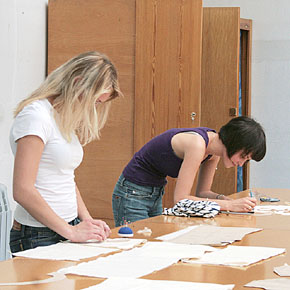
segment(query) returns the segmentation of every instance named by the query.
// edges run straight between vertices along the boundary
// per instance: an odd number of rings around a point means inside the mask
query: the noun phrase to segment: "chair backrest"
[[[6,260],[10,258],[11,258],[11,254],[9,244],[10,231],[12,222],[12,212],[10,208],[7,193],[7,188],[4,184],[0,184],[0,261]]]

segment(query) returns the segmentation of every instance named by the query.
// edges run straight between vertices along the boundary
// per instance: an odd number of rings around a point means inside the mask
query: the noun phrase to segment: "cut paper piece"
[[[187,290],[232,290],[234,287],[234,285],[225,285],[210,283],[183,282],[178,281],[156,280],[135,279],[131,278],[110,278],[97,285],[92,286],[88,288],[82,290],[112,290],[110,289],[119,290],[149,290],[147,289],[154,290],[161,290],[159,289],[174,290],[178,289]]]
[[[144,246],[105,257],[101,257],[96,260],[70,267],[61,269],[59,271],[65,274],[73,274],[85,276],[105,278],[116,277],[126,277],[137,278],[165,268],[177,262],[182,258],[188,257],[193,258],[201,257],[205,251],[216,250],[207,246],[201,246],[181,245],[162,242],[147,242]]]
[[[199,225],[201,226],[188,227],[192,229],[186,231],[182,230],[174,233],[177,234],[174,236],[171,234],[156,238],[160,240],[165,240],[174,243],[188,244],[195,245],[214,245],[219,246],[229,244],[242,239],[245,235],[251,233],[263,230],[260,228],[232,227],[225,227],[207,226]]]
[[[141,229],[137,231],[137,234],[143,234],[145,236],[151,236],[152,232],[152,230],[150,228],[144,227],[144,229]]]
[[[149,242],[139,249],[138,256],[145,257],[143,256],[150,257],[156,257],[160,258],[169,257],[175,258],[179,260],[183,258],[201,258],[205,252],[210,252],[217,251],[216,248],[204,245],[195,245],[179,244],[167,242]]]
[[[227,248],[218,250],[214,252],[209,253],[205,253],[199,260],[181,260],[184,262],[196,264],[208,264],[221,265],[242,267],[247,266],[265,259],[281,254],[285,252],[285,248],[258,247],[244,246],[228,246]]]
[[[290,215],[290,206],[288,205],[265,205],[261,206],[255,206],[254,208],[254,212],[257,213],[272,213],[284,215]]]
[[[27,281],[23,282],[14,282],[4,283],[0,283],[0,286],[18,286],[25,285],[40,284],[54,282],[62,280],[66,278],[66,277],[63,273],[59,273],[55,272],[47,275],[53,276],[52,277],[42,280]]]
[[[38,259],[59,260],[63,260],[78,261],[82,259],[93,257],[117,251],[119,249],[95,247],[91,247],[75,243],[69,243],[65,242],[63,243],[59,243],[52,245],[39,247],[20,252],[14,253],[13,255],[22,257]]]
[[[115,238],[113,239],[107,239],[107,240],[103,242],[99,242],[94,240],[90,240],[85,243],[81,243],[81,245],[92,246],[96,247],[109,248],[114,248],[127,250],[139,245],[147,242],[147,240],[145,239],[141,239],[121,238]]]
[[[290,278],[290,266],[286,263],[282,266],[278,267],[274,267],[274,272],[280,276],[285,277],[289,276]]]
[[[255,280],[245,285],[244,286],[244,287],[248,287],[261,288],[268,290],[289,290],[290,288],[290,279],[284,278],[278,278],[276,279],[257,280]]]

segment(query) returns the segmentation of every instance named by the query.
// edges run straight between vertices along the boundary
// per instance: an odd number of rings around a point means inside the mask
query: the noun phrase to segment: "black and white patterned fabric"
[[[187,199],[182,199],[184,200],[181,200],[177,203],[171,208],[164,208],[163,213],[163,215],[171,215],[185,217],[200,217],[211,218],[215,216],[219,213],[220,209],[220,207],[216,202],[205,200],[207,201],[195,201]]]

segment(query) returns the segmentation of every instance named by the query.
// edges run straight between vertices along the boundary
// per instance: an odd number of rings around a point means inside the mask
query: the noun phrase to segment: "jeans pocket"
[[[112,201],[113,212],[114,216],[115,226],[119,226],[121,225],[124,214],[124,210],[122,206],[123,197],[119,196],[120,195],[113,194]]]
[[[21,230],[16,230],[12,228],[10,231],[10,241],[9,243],[10,247],[10,251],[13,253],[15,253],[23,250],[23,247],[21,237]]]
[[[32,230],[31,237],[31,247],[34,248],[40,246],[46,246],[51,245],[57,243],[62,240],[66,240],[55,232],[49,229],[49,228],[45,228],[40,230],[38,229]]]

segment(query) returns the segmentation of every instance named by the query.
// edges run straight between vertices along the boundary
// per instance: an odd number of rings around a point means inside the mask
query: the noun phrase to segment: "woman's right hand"
[[[110,233],[110,230],[108,226],[105,222],[99,220],[91,219],[86,219],[82,221],[77,225],[73,226],[69,226],[71,227],[71,231],[69,239],[73,242],[85,242],[89,240],[93,240],[102,241],[106,240]]]
[[[257,201],[255,198],[249,197],[243,197],[245,198],[233,199],[228,201],[229,205],[228,204],[228,209],[229,211],[242,212],[248,212],[253,210],[253,209],[256,205]]]

